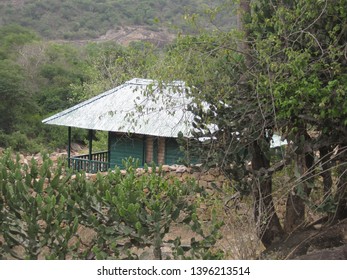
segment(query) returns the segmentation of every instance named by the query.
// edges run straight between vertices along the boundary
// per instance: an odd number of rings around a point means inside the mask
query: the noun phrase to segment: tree
[[[24,115],[26,111],[30,111],[31,103],[26,94],[26,90],[24,86],[24,75],[20,68],[14,61],[16,50],[25,44],[34,41],[38,39],[36,35],[28,29],[15,25],[0,27],[0,95],[1,99],[0,110],[0,130],[6,133],[9,133],[15,130],[15,126],[20,119]]]
[[[346,146],[346,131],[343,127],[346,123],[346,59],[345,50],[347,38],[346,33],[346,16],[343,10],[347,1],[298,1],[294,3],[288,1],[276,7],[264,1],[257,1],[255,8],[256,12],[253,19],[255,47],[258,52],[260,62],[265,70],[260,76],[259,87],[263,95],[267,95],[274,100],[277,125],[292,143],[294,152],[291,156],[294,160],[298,183],[288,197],[285,227],[288,232],[304,224],[305,205],[309,200],[310,194],[315,185],[317,165],[314,161],[314,154],[320,153],[318,164],[322,164],[325,189],[325,200],[336,203],[338,207],[329,211],[335,212],[334,219],[340,219],[345,217],[346,201],[344,197],[346,192],[345,171],[339,170],[337,191],[333,199],[330,192],[332,187],[331,172],[332,161],[344,165],[346,161],[344,150]],[[337,159],[332,156],[333,149],[338,149],[340,153]],[[269,87],[271,92],[269,96]]]
[[[0,27],[0,59],[8,59],[15,55],[16,55],[16,51],[19,47],[31,42],[37,41],[39,39],[37,35],[29,29],[14,24],[12,25],[8,25]]]
[[[242,18],[239,31],[203,34],[181,38],[169,52],[170,56],[166,62],[169,66],[175,64],[176,69],[169,72],[165,78],[174,75],[187,81],[197,104],[191,108],[196,113],[194,138],[191,142],[190,149],[196,152],[204,161],[206,165],[218,165],[232,181],[235,188],[244,194],[254,193],[254,215],[258,230],[258,234],[265,247],[269,247],[289,234],[304,227],[306,221],[305,214],[307,205],[315,210],[330,214],[332,222],[346,217],[346,109],[346,17],[343,11],[347,1],[306,1],[260,1],[240,1],[240,10]],[[275,172],[294,164],[293,182],[288,186],[286,212],[282,227],[272,200],[272,177]],[[274,132],[281,134],[289,143],[286,153],[279,161],[271,156],[270,143]],[[326,193],[315,200],[309,196],[319,185],[319,174],[323,176]],[[337,177],[333,178],[332,171],[336,164]],[[335,148],[337,155],[332,154]]]
[[[87,78],[83,69],[85,64],[81,50],[71,45],[63,44],[49,44],[45,49],[45,58],[38,67],[39,75],[37,82],[40,86],[39,91],[37,94],[39,103],[44,113],[51,113],[55,111],[65,109],[73,104],[73,99],[71,87],[71,84],[82,84]]]
[[[85,100],[102,92],[120,85],[126,81],[135,77],[144,78],[148,78],[157,59],[156,56],[159,52],[152,44],[139,42],[130,44],[130,47],[124,47],[118,44],[110,42],[112,43],[95,44],[93,43],[86,46],[86,57],[83,72],[85,78],[83,82],[73,83],[72,88],[73,101],[78,102]]]
[[[14,65],[9,61],[4,60],[0,60],[0,96],[1,100],[0,109],[0,128],[3,132],[8,133],[12,132],[22,112],[26,106],[25,93],[23,85],[23,78],[19,68],[15,65]]]
[[[253,193],[255,200],[254,216],[257,222],[259,236],[265,245],[269,246],[273,240],[278,240],[283,232],[273,205],[272,197],[271,176],[266,176],[263,171],[270,167],[269,155],[272,121],[270,112],[268,112],[266,100],[260,100],[253,81],[252,81],[256,66],[253,60],[248,46],[241,47],[240,32],[236,31],[226,33],[203,34],[198,36],[181,38],[177,44],[170,52],[167,64],[176,64],[172,72],[166,73],[168,77],[173,76],[173,72],[178,71],[178,77],[186,81],[190,87],[195,100],[196,106],[191,108],[196,115],[195,124],[194,139],[190,141],[190,153],[202,159],[207,166],[219,166],[233,183],[234,188],[244,195]],[[253,169],[248,168],[251,161]]]

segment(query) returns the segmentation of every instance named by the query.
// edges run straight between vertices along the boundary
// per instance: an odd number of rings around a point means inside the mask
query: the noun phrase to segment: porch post
[[[107,157],[108,165],[108,169],[111,168],[111,164],[110,166],[111,160],[111,133],[112,132],[108,131],[108,152]]]
[[[68,160],[68,168],[70,168],[70,164],[71,152],[71,127],[68,127],[68,152],[67,150],[68,156],[67,154],[68,158],[67,158]]]
[[[89,130],[89,160],[92,160],[92,142],[93,134],[93,130]]]
[[[88,134],[89,142],[89,154],[88,158],[89,160],[89,164],[88,171],[86,169],[86,173],[87,172],[93,172],[92,163],[91,165],[92,155],[92,142],[93,134],[93,130],[90,129]]]

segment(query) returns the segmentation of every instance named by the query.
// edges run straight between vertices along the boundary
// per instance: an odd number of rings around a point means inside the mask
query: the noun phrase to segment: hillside
[[[179,28],[180,30],[189,31],[188,23],[183,19],[183,15],[197,15],[204,19],[205,25],[221,27],[232,24],[232,20],[226,16],[221,15],[211,22],[208,15],[206,14],[206,10],[213,9],[223,2],[223,0],[178,0],[174,1],[166,0],[98,0],[94,1],[90,0],[43,0],[39,1],[33,0],[3,0],[0,4],[0,26],[15,23],[33,29],[46,39],[77,40],[98,38],[104,35],[108,32],[116,33],[124,27],[135,26],[146,26],[146,30],[155,33]]]

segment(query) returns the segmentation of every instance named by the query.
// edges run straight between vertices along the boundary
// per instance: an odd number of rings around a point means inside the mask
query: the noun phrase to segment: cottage
[[[190,101],[186,94],[187,90],[183,82],[174,82],[165,86],[152,80],[144,79],[132,79],[122,85],[110,90],[43,120],[43,123],[68,127],[68,161],[70,166],[76,169],[82,169],[90,172],[103,171],[122,165],[122,160],[127,157],[138,158],[141,165],[153,162],[157,164],[176,164],[182,155],[176,140],[180,132],[186,137],[190,137],[192,114],[186,109]],[[71,128],[81,128],[89,130],[89,154],[71,158]],[[108,151],[93,153],[92,146],[92,135],[94,130],[108,131]]]
[[[136,78],[108,91],[43,120],[43,123],[68,127],[68,163],[72,168],[89,172],[105,171],[116,166],[122,166],[122,159],[132,157],[139,160],[140,165],[149,164],[153,162],[159,165],[165,164],[170,165],[177,164],[183,155],[176,140],[180,132],[186,138],[191,137],[193,114],[188,109],[188,105],[193,102],[187,95],[188,89],[183,82],[173,82],[169,84],[161,84],[153,80]],[[89,130],[89,154],[71,157],[71,128],[81,128]],[[93,152],[92,137],[95,130],[108,131],[108,151]],[[286,144],[278,135],[274,135],[270,147],[277,149]],[[211,125],[211,130],[219,129],[215,126]]]

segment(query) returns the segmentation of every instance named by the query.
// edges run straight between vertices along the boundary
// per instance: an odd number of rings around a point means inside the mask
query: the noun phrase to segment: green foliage
[[[66,146],[66,142],[63,138],[65,134],[60,128],[47,128],[40,123],[43,118],[111,88],[119,85],[126,81],[135,77],[148,78],[154,78],[161,72],[160,65],[156,66],[163,51],[148,43],[142,42],[131,43],[127,48],[112,42],[85,45],[81,46],[45,42],[40,40],[37,34],[30,29],[8,23],[16,22],[34,29],[42,35],[64,37],[68,33],[68,38],[84,36],[105,32],[109,28],[115,28],[111,21],[115,19],[121,22],[123,17],[131,24],[133,14],[137,19],[138,23],[158,24],[173,17],[178,19],[182,13],[189,12],[191,6],[194,11],[201,8],[202,2],[192,6],[190,1],[183,1],[179,3],[167,1],[136,1],[130,5],[127,1],[116,1],[93,2],[76,0],[72,9],[73,2],[66,2],[56,3],[50,0],[37,2],[33,1],[25,1],[21,7],[15,10],[17,3],[3,3],[0,13],[4,13],[4,25],[0,27],[0,94],[3,101],[0,105],[0,116],[1,146],[33,152],[46,147],[53,148]],[[99,27],[99,15],[112,26]],[[126,17],[114,16],[113,13],[126,14]],[[208,6],[215,7],[215,3],[210,1]],[[79,140],[73,134],[73,141]],[[72,31],[67,31],[72,24]],[[82,13],[75,13],[81,9]],[[57,18],[62,14],[62,19]],[[172,25],[176,20],[171,20]],[[204,10],[209,9],[205,5]],[[181,9],[184,4],[185,9]]]
[[[87,99],[109,89],[120,85],[126,81],[136,77],[146,78],[151,76],[152,70],[157,60],[157,56],[160,52],[154,46],[148,43],[142,43],[132,44],[128,47],[124,47],[114,42],[96,44],[92,43],[87,45],[85,50],[87,54],[82,73],[85,78],[82,82],[78,82],[72,83],[71,88],[72,100],[75,102],[79,102]]]
[[[240,79],[245,79],[244,75],[248,75],[243,55],[234,51],[237,47],[236,39],[238,35],[236,32],[222,33],[217,32],[213,33],[208,32],[195,36],[187,36],[179,38],[176,43],[169,51],[164,64],[165,70],[162,79],[166,80],[173,76],[177,76],[187,82],[191,89],[191,95],[194,101],[190,109],[196,116],[193,123],[194,129],[193,133],[194,139],[189,141],[189,152],[192,157],[200,158],[207,167],[220,166],[230,178],[236,182],[234,186],[244,194],[249,194],[251,186],[249,180],[243,179],[250,174],[246,166],[251,157],[249,146],[253,139],[260,138],[263,118],[260,113],[256,93],[252,92],[246,83],[240,83]]]
[[[19,69],[15,65],[11,65],[8,61],[1,60],[0,63],[0,94],[2,101],[0,107],[0,129],[6,132],[10,132],[13,128],[13,126],[17,117],[16,115],[21,108],[18,108],[18,104],[22,105],[23,103],[21,99],[22,94],[20,88],[22,82]],[[9,112],[8,108],[12,108],[13,112]]]
[[[92,253],[97,259],[116,258],[140,258],[134,250],[151,246],[155,257],[159,259],[163,258],[161,250],[165,238],[173,224],[185,224],[191,227],[200,241],[192,239],[189,258],[222,258],[222,253],[215,254],[211,249],[218,239],[221,222],[214,220],[212,232],[204,231],[196,213],[196,205],[194,201],[197,194],[203,195],[202,191],[192,182],[181,183],[175,178],[166,179],[159,173],[152,172],[156,167],[146,167],[143,174],[137,174],[137,164],[132,160],[125,162],[126,175],[118,169],[109,172],[106,176],[99,174],[94,182],[87,180],[84,173],[77,173],[73,179],[71,172],[64,172],[62,161],[56,167],[48,157],[44,157],[42,165],[33,159],[29,164],[21,164],[19,157],[14,160],[11,151],[6,151],[0,161],[0,236],[4,239],[0,258],[32,259],[43,258],[51,259],[88,258]],[[92,229],[96,234],[89,247],[81,242],[78,231],[80,225]],[[187,256],[181,254],[182,248],[179,237],[168,242],[174,243],[175,257],[180,258]]]
[[[17,48],[31,42],[36,41],[39,39],[35,33],[29,29],[20,26],[15,24],[3,26],[0,29],[0,60],[4,59],[9,58],[14,55]]]
[[[5,147],[13,147],[11,148],[18,151],[38,153],[41,149],[41,146],[35,141],[29,140],[26,134],[16,131],[16,132],[9,134],[7,134],[0,132],[0,146]]]
[[[71,84],[81,84],[86,79],[83,73],[84,61],[79,59],[80,57],[79,50],[73,46],[67,45],[50,44],[45,50],[46,61],[39,66],[39,74],[43,82],[42,85],[41,90],[38,94],[38,100],[40,105],[43,109],[43,113],[50,113],[64,109],[72,105],[72,99],[70,87]]]
[[[157,58],[157,51],[155,47],[147,43],[132,44],[126,48],[114,43],[92,44],[82,47],[65,44],[57,44],[38,41],[36,35],[30,30],[15,26],[0,27],[0,50],[4,55],[4,59],[0,61],[0,93],[2,100],[0,107],[0,115],[1,147],[11,147],[16,150],[35,152],[43,146],[53,148],[66,146],[65,132],[60,128],[43,126],[41,120],[52,113],[63,110],[75,104],[111,88],[117,86],[134,77],[149,77]],[[73,141],[84,140],[78,135],[73,134]]]
[[[79,181],[82,185],[81,192],[83,204],[80,205],[81,214],[86,216],[86,226],[93,228],[97,231],[97,237],[93,251],[100,258],[138,258],[133,252],[134,248],[152,247],[155,259],[163,259],[161,248],[165,238],[173,224],[180,223],[191,225],[194,232],[205,237],[205,242],[195,242],[193,248],[201,253],[208,254],[211,243],[215,244],[216,240],[212,240],[221,225],[214,227],[215,232],[205,235],[202,231],[200,222],[196,219],[196,206],[193,200],[197,191],[201,192],[193,182],[182,183],[173,178],[168,180],[163,177],[160,170],[156,173],[151,171],[156,169],[155,165],[150,168],[145,166],[144,173],[136,175],[137,163],[131,159],[123,164],[127,175],[123,175],[118,167],[114,172],[109,172],[105,178],[99,174],[92,188],[88,188],[83,181]],[[179,238],[168,242],[178,242]],[[194,257],[202,256],[195,252]],[[210,240],[209,246],[205,244]]]
[[[23,151],[36,152],[42,148],[42,144],[54,148],[66,145],[66,137],[62,138],[66,133],[61,134],[61,128],[51,128],[43,127],[41,123],[43,117],[55,111],[64,109],[71,105],[73,100],[70,88],[71,84],[83,83],[86,78],[83,72],[84,64],[80,56],[81,52],[78,48],[66,45],[49,44],[38,41],[38,37],[30,30],[17,26],[5,26],[0,28],[0,51],[1,55],[0,64],[0,94],[2,101],[0,105],[0,146],[5,147],[11,147],[16,150]]]
[[[28,95],[28,92],[25,87],[25,83],[24,74],[21,68],[13,61],[16,56],[16,49],[26,44],[37,40],[37,36],[31,31],[25,28],[15,25],[10,25],[0,28],[0,96],[1,100],[0,109],[0,132],[3,132],[7,134],[16,130],[16,124],[21,121],[21,116],[29,114],[33,111],[33,102]]]
[[[333,177],[332,168],[335,164],[344,167],[346,160],[347,133],[345,128],[346,116],[346,13],[342,12],[347,4],[346,0],[336,1],[259,1],[241,1],[240,8],[244,13],[240,22],[241,30],[226,32],[202,32],[195,36],[180,36],[175,44],[170,48],[162,64],[165,68],[160,78],[165,81],[173,76],[186,81],[191,88],[191,95],[194,99],[191,109],[195,114],[193,138],[189,147],[189,153],[198,155],[207,167],[219,166],[232,181],[235,188],[243,194],[253,194],[255,201],[255,219],[260,223],[259,237],[264,238],[266,230],[270,228],[269,239],[282,232],[281,225],[278,220],[272,204],[272,174],[292,161],[295,167],[292,176],[298,178],[286,188],[286,194],[294,193],[297,205],[291,205],[292,198],[288,197],[287,210],[293,210],[286,216],[284,224],[289,233],[297,226],[304,224],[305,211],[295,211],[299,209],[305,209],[305,203],[311,204],[310,194],[320,174],[324,179],[325,194],[321,198],[322,203],[315,209],[330,214],[335,209],[346,209],[346,182],[341,168],[338,176]],[[280,157],[274,158],[270,149],[270,143],[273,133],[283,134],[290,146]],[[333,217],[346,218],[346,212],[341,211]],[[334,198],[328,201],[323,200],[331,193]],[[287,226],[293,221],[299,223],[292,228]],[[338,152],[339,156],[333,156],[333,149]],[[275,220],[276,225],[270,223]]]
[[[70,176],[62,176],[62,163],[60,162],[55,170],[54,174],[51,173],[52,161],[45,157],[42,166],[38,166],[37,162],[33,159],[29,165],[26,164],[22,165],[19,161],[19,156],[13,161],[11,151],[7,151],[1,159],[0,164],[0,192],[1,212],[1,234],[4,240],[2,258],[9,255],[17,259],[37,259],[44,254],[46,258],[65,259],[70,252],[74,250],[74,246],[70,246],[68,242],[77,231],[78,219],[74,214],[70,205],[65,202],[70,199],[68,187],[66,184]],[[45,254],[44,250],[49,250]]]
[[[256,183],[269,180],[284,156],[273,158],[270,149],[271,136],[275,132],[282,134],[290,143],[285,159],[296,163],[292,176],[297,180],[286,187],[309,203],[309,194],[319,174],[335,179],[333,188],[325,183],[330,192],[328,200],[316,207],[320,211],[329,213],[345,205],[346,190],[342,168],[337,174],[330,173],[333,165],[344,166],[346,159],[347,134],[346,73],[346,0],[330,1],[252,1],[251,12],[244,16],[244,31],[225,31],[209,29],[194,36],[179,36],[174,44],[166,48],[165,55],[151,44],[135,43],[126,48],[113,43],[95,44],[79,47],[41,42],[32,31],[18,26],[1,26],[0,34],[0,146],[11,146],[15,149],[37,151],[39,142],[47,146],[65,145],[65,131],[60,128],[42,126],[41,121],[43,117],[118,85],[133,77],[156,78],[167,81],[184,79],[195,102],[190,109],[196,114],[189,154],[205,161],[206,167],[219,166],[232,181],[235,188],[243,194],[251,194]],[[114,20],[142,24],[170,20],[175,21],[171,15],[177,7],[188,5],[189,1],[144,1],[126,5],[130,1],[96,1],[78,0],[59,4],[47,1],[28,1],[18,13],[9,5],[3,5],[4,23],[21,18],[23,24],[29,18],[28,26],[32,26],[42,34],[68,38],[83,36],[96,36],[115,26]],[[153,204],[150,212],[143,211],[130,197],[122,197],[130,203],[118,209],[112,201],[118,193],[111,188],[106,195],[104,180],[113,186],[112,180],[123,186],[123,192],[130,187],[116,171],[110,178],[97,180],[93,189],[80,173],[71,184],[76,185],[76,199],[87,195],[95,200],[82,206],[92,213],[86,221],[86,225],[95,225],[100,234],[93,250],[98,257],[105,258],[111,250],[116,258],[119,247],[118,236],[127,239],[124,247],[135,246],[136,242],[159,243],[165,230],[165,216],[172,216],[173,207],[152,225],[158,225],[155,231],[146,221],[159,209],[154,207],[159,199],[140,192],[140,184],[151,184],[152,181],[140,182],[136,176],[124,177],[134,184],[132,191],[144,201],[147,197]],[[126,237],[120,227],[113,236],[106,224],[107,220],[103,211],[108,211],[125,225]],[[221,8],[210,3],[206,8],[211,21],[217,20]],[[198,11],[188,8],[186,12],[196,27],[200,27]],[[84,12],[88,16],[74,22],[75,10]],[[179,256],[186,256],[179,240],[175,240]],[[317,154],[321,154],[312,165],[306,163]],[[50,13],[53,9],[64,16],[60,19]],[[200,233],[199,227],[192,218],[189,222]],[[232,10],[234,6],[227,0],[224,6]],[[160,17],[153,13],[155,8],[161,9]],[[67,28],[60,28],[66,20],[70,23]],[[83,139],[83,135],[79,132],[73,138]],[[323,156],[323,149],[328,150],[328,156]],[[258,156],[261,164],[257,166],[255,160]],[[166,192],[167,185],[159,181]],[[73,3],[77,10],[70,9]],[[53,34],[48,27],[58,32]],[[114,16],[118,12],[125,16]],[[248,165],[251,160],[253,169]],[[140,223],[134,223],[135,217]]]
[[[346,100],[345,96],[346,82],[344,49],[346,40],[346,28],[344,24],[347,15],[339,9],[346,5],[346,1],[337,1],[337,3],[322,1],[302,1],[276,9],[259,1],[258,8],[262,10],[265,5],[269,9],[268,13],[254,16],[252,28],[256,39],[261,38],[254,46],[258,49],[262,67],[268,67],[268,72],[261,75],[259,90],[261,94],[268,95],[268,88],[271,88],[277,111],[277,120],[284,120],[289,129],[294,128],[302,122],[308,122],[325,133],[329,129],[325,126],[335,127],[342,123],[346,122]],[[272,32],[264,33],[264,26]],[[303,17],[302,11],[308,11]],[[289,47],[288,42],[292,42]]]
[[[336,176],[332,174],[332,165],[344,166],[347,158],[343,151],[347,144],[347,135],[345,127],[347,117],[346,108],[347,68],[346,59],[346,26],[347,16],[343,11],[347,4],[346,0],[338,1],[299,1],[276,7],[265,1],[257,1],[255,8],[265,12],[255,14],[250,25],[251,35],[254,42],[253,47],[259,57],[260,70],[258,74],[257,87],[260,95],[272,99],[276,126],[287,135],[287,139],[293,143],[291,157],[294,161],[296,166],[294,174],[298,179],[294,189],[297,196],[311,206],[315,204],[309,196],[314,186],[318,185],[316,172],[320,173],[324,180],[324,194],[322,194],[321,203],[315,210],[329,214],[332,220],[347,217],[342,211],[336,209],[346,209],[346,183],[343,172]],[[331,152],[335,149],[340,150],[339,158],[334,157]],[[314,154],[320,154],[317,166],[313,161]],[[319,167],[319,163],[324,169],[322,173]],[[339,182],[332,183],[335,179]]]
[[[63,1],[45,0],[41,1],[27,0],[23,3],[14,5],[12,1],[8,0],[4,0],[0,12],[0,16],[5,24],[16,23],[29,27],[35,30],[44,37],[52,39],[73,39],[94,38],[106,33],[107,30],[129,25],[162,26],[179,26],[188,29],[189,27],[182,18],[185,13],[194,14],[198,15],[203,18],[208,22],[209,17],[205,13],[205,7],[214,7],[222,2],[221,0],[207,1],[195,0],[173,1],[163,0],[159,1],[155,0],[138,1],[132,0],[113,0],[101,1],[79,0]],[[221,26],[228,25],[228,19],[225,15],[222,20],[213,22],[214,25]],[[221,21],[221,25],[216,25]]]

